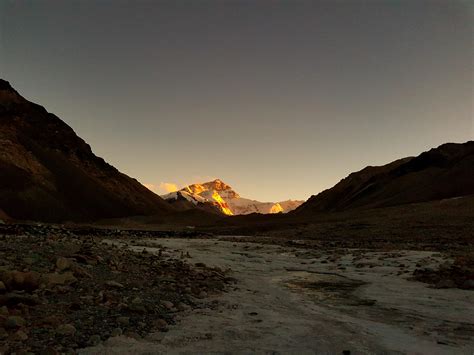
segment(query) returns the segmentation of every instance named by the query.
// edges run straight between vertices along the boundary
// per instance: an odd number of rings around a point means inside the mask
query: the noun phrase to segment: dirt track
[[[152,252],[154,243],[166,247],[170,254],[190,253],[192,262],[202,262],[208,265],[232,269],[238,282],[235,289],[218,298],[218,311],[204,308],[184,313],[178,324],[165,333],[156,333],[141,341],[123,337],[111,338],[105,344],[82,351],[89,354],[199,353],[323,353],[340,354],[347,349],[351,354],[366,353],[384,353],[472,354],[474,350],[474,292],[456,289],[433,289],[422,283],[407,280],[418,263],[424,266],[434,266],[444,261],[440,254],[412,251],[380,252],[352,250],[340,251],[311,251],[295,248],[226,241],[215,239],[161,239],[145,243]]]

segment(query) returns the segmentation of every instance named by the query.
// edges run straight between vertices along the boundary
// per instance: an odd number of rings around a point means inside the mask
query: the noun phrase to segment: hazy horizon
[[[39,2],[34,3],[3,1],[0,5],[0,75],[28,100],[40,104],[70,125],[92,148],[94,152],[123,172],[156,189],[162,195],[161,184],[174,184],[178,187],[220,178],[244,197],[262,201],[303,200],[335,184],[350,173],[371,165],[382,165],[403,157],[416,155],[447,142],[464,142],[474,139],[473,107],[472,44],[473,6],[463,1],[430,1],[358,2],[302,1],[288,2],[216,1],[186,2],[165,1]]]

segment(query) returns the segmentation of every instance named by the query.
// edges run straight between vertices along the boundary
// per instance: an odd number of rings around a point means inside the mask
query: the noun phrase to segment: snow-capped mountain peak
[[[241,197],[238,193],[233,190],[231,186],[219,179],[208,182],[189,185],[178,191],[161,196],[166,200],[172,203],[179,200],[185,200],[191,203],[190,208],[194,205],[210,205],[220,210],[223,214],[230,215],[237,215],[255,213],[260,213],[264,214],[273,213],[286,213],[296,208],[305,201],[296,201],[290,200],[279,202],[262,202]]]

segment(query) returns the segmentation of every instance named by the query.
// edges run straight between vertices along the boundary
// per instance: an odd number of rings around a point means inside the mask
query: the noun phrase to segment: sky
[[[219,178],[232,186],[241,196],[266,201],[305,199],[335,184],[350,173],[370,165],[381,165],[402,157],[415,155],[446,142],[463,142],[474,139],[473,106],[473,4],[469,1],[355,1],[200,0],[138,1],[58,1],[0,0],[0,75],[25,97],[59,116],[92,146],[94,152],[122,171],[161,193],[172,187]]]

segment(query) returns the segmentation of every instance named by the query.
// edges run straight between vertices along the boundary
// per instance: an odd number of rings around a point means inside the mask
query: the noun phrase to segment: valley
[[[160,197],[137,180],[126,175],[93,153],[92,148],[58,117],[22,97],[6,80],[0,82],[0,355],[26,352],[55,354],[246,353],[333,353],[337,354],[388,353],[471,354],[474,350],[474,178],[474,141],[444,144],[417,155],[353,172],[328,189],[311,196],[307,201],[263,202],[245,198],[220,179],[192,184]]]

